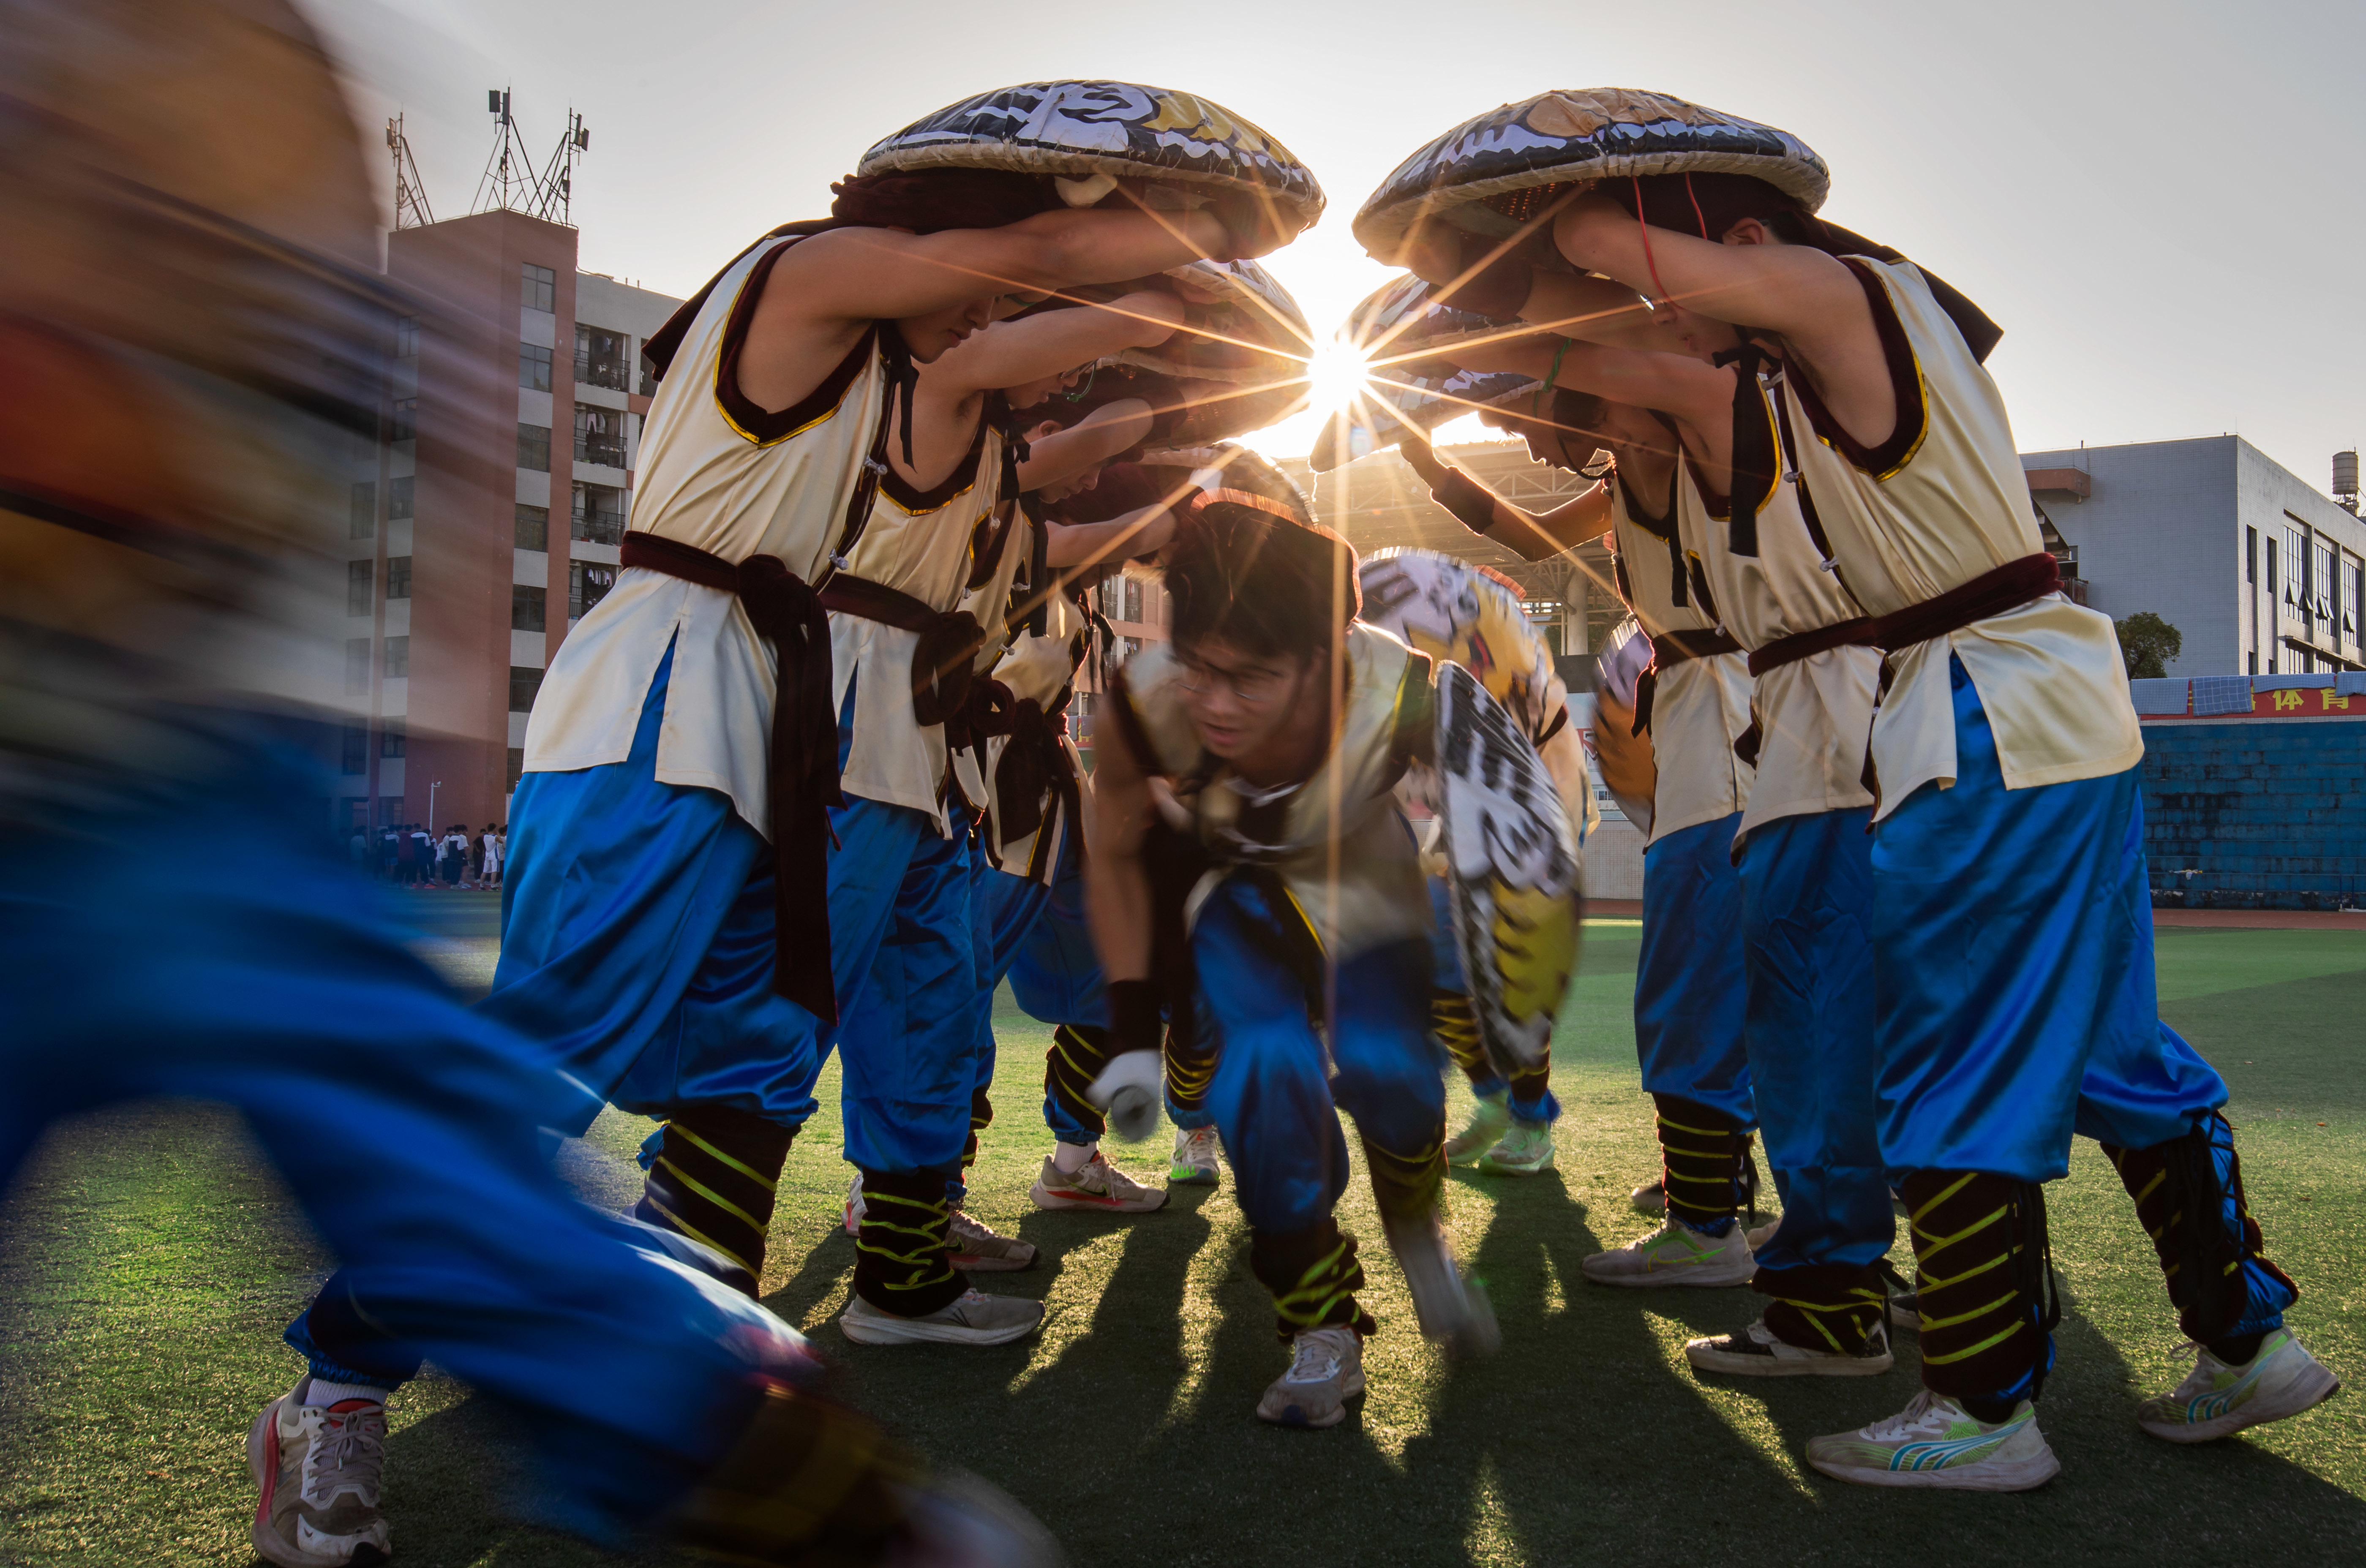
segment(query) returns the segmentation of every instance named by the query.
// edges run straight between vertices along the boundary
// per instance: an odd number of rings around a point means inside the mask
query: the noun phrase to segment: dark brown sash
[[[1869,617],[1856,617],[1775,640],[1749,654],[1749,669],[1753,677],[1805,659],[1835,647],[1876,645],[1876,619]]]
[[[1650,726],[1658,675],[1684,662],[1740,652],[1741,644],[1729,634],[1715,630],[1677,631],[1651,638],[1654,657],[1637,678],[1636,711],[1631,734],[1639,737]]]
[[[775,857],[775,991],[827,1022],[836,1022],[827,890],[830,808],[840,805],[830,644],[827,616],[815,590],[775,556],[755,555],[737,564],[684,543],[643,532],[627,532],[621,540],[621,566],[646,569],[737,595],[757,632],[773,642],[776,660],[776,697],[768,762],[770,833]]]
[[[1870,641],[1887,653],[1894,653],[1966,627],[2059,589],[2059,567],[2052,554],[2037,554],[2016,559],[1927,600],[1876,618]]]
[[[908,678],[916,718],[921,725],[945,724],[966,708],[972,694],[975,662],[985,643],[984,632],[975,617],[965,610],[939,612],[918,599],[876,582],[839,572],[829,578],[818,593],[823,609],[918,633]]]

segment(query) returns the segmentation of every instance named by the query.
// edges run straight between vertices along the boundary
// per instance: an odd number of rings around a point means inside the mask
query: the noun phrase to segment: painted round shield
[[[1512,709],[1495,701],[1473,672],[1451,662],[1438,667],[1434,778],[1427,790],[1439,818],[1455,941],[1483,1045],[1496,1070],[1508,1075],[1541,1060],[1576,965],[1583,913],[1576,839],[1554,780]]]
[[[1142,178],[1210,195],[1245,189],[1270,200],[1302,230],[1317,221],[1326,199],[1311,170],[1261,129],[1210,100],[1166,89],[1113,81],[1061,81],[1015,85],[975,95],[928,116],[871,147],[857,168],[862,175],[931,168],[985,168],[1074,177]]]
[[[1595,760],[1606,787],[1628,816],[1648,838],[1653,823],[1656,779],[1655,754],[1649,730],[1635,734],[1634,725],[1639,681],[1653,657],[1652,643],[1631,615],[1612,630],[1597,657],[1594,739]]]
[[[1366,201],[1352,228],[1366,251],[1386,260],[1419,224],[1438,217],[1468,231],[1500,240],[1515,234],[1560,188],[1578,182],[1690,172],[1738,174],[1760,178],[1815,211],[1829,192],[1829,170],[1816,151],[1787,132],[1661,94],[1614,87],[1551,92],[1489,112],[1448,131],[1405,160]]]

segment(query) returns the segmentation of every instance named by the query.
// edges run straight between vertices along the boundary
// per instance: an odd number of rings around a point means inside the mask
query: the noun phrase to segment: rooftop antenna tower
[[[511,92],[505,88],[488,90],[488,109],[497,119],[496,140],[473,200],[471,213],[505,209],[534,213],[542,206],[542,185],[511,112]]]
[[[400,114],[387,123],[386,142],[392,159],[395,220],[396,230],[425,226],[434,221],[420,174],[404,131],[404,117]]]
[[[570,225],[572,171],[589,148],[589,133],[580,115],[569,108],[568,126],[540,176],[541,199],[535,215],[562,225]]]

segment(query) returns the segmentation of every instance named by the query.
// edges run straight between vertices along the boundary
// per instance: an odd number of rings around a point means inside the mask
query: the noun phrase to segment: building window
[[[391,478],[389,482],[388,513],[389,520],[409,520],[414,516],[415,503],[415,477],[408,476]]]
[[[570,580],[569,611],[570,621],[579,619],[602,600],[614,587],[617,567],[596,563],[576,562],[570,564]]]
[[[522,268],[522,302],[524,308],[547,313],[556,311],[556,273],[551,269],[530,263],[523,263]]]
[[[350,724],[344,727],[342,736],[342,773],[352,776],[364,774],[367,768],[368,730],[366,724]]]
[[[406,740],[404,720],[400,718],[388,719],[380,734],[379,756],[383,758],[400,758],[405,756]]]
[[[618,544],[625,526],[625,492],[620,488],[577,482],[572,487],[571,538],[608,545]]]
[[[2255,675],[2259,673],[2259,660],[2257,652],[2253,651],[2248,656],[2248,674]]]
[[[346,640],[345,689],[346,695],[364,695],[368,691],[370,683],[371,639],[364,637]]]
[[[521,388],[547,392],[552,389],[552,373],[553,354],[549,348],[529,343],[521,342],[519,349],[518,382]]]
[[[411,678],[411,639],[407,637],[389,637],[386,641],[386,678],[389,680],[407,680]]]
[[[575,352],[575,381],[617,391],[626,390],[628,384],[627,361],[628,340],[626,334],[602,328],[579,324],[576,329]]]
[[[579,404],[575,406],[574,459],[579,462],[620,468],[625,465],[623,412]]]
[[[2315,543],[2312,557],[2310,593],[2321,633],[2330,641],[2337,617],[2335,556],[2331,542],[2319,538]]]
[[[421,320],[416,315],[398,318],[395,331],[395,353],[398,358],[416,356],[420,352]]]
[[[2361,597],[2366,597],[2366,564],[2352,562],[2347,564],[2344,575],[2345,579],[2339,612],[2339,629],[2344,642],[2356,643],[2359,637],[2361,602]]]
[[[510,666],[509,711],[530,712],[545,673],[541,668],[524,666]]]
[[[515,508],[514,543],[515,548],[537,551],[547,551],[548,510],[545,508],[518,503]]]
[[[1142,582],[1136,578],[1127,576],[1123,580],[1122,597],[1123,612],[1121,618],[1129,622],[1139,623],[1144,621]]]
[[[415,439],[418,407],[418,399],[414,397],[396,399],[392,406],[392,420],[389,440],[398,442]]]
[[[545,588],[513,584],[512,630],[539,633],[545,631],[546,592]]]
[[[2283,531],[2283,580],[2282,584],[2282,602],[2290,608],[2293,617],[2305,620],[2309,594],[2306,578],[2308,557],[2305,537],[2298,528],[2287,525]]]
[[[404,555],[389,557],[386,588],[386,597],[389,599],[406,599],[411,597],[411,556]]]
[[[374,562],[366,560],[350,562],[348,568],[348,615],[370,614],[373,605]]]
[[[355,540],[366,540],[374,537],[376,515],[376,486],[374,481],[364,481],[352,484],[349,518],[349,538]]]
[[[522,778],[524,767],[524,749],[517,747],[507,748],[506,758],[506,793],[514,794]]]
[[[2259,532],[2255,526],[2246,529],[2246,566],[2245,582],[2254,584],[2258,581]]]
[[[519,422],[517,429],[517,449],[516,465],[521,469],[547,473],[550,466],[550,428]]]
[[[645,353],[638,355],[638,377],[637,393],[643,397],[654,397],[657,386],[657,376],[654,364]]]

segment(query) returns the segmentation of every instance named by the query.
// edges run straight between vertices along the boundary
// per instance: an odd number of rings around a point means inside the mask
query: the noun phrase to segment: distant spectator
[[[369,857],[370,846],[368,837],[364,828],[357,824],[353,828],[348,843],[349,861],[357,872],[365,870]]]
[[[407,880],[411,885],[431,889],[436,887],[435,875],[436,850],[433,838],[424,824],[412,824],[408,838],[411,846],[412,865],[411,875]]]
[[[501,864],[500,840],[494,824],[487,823],[481,836],[481,870],[480,879],[484,886],[492,888],[500,886]]]

